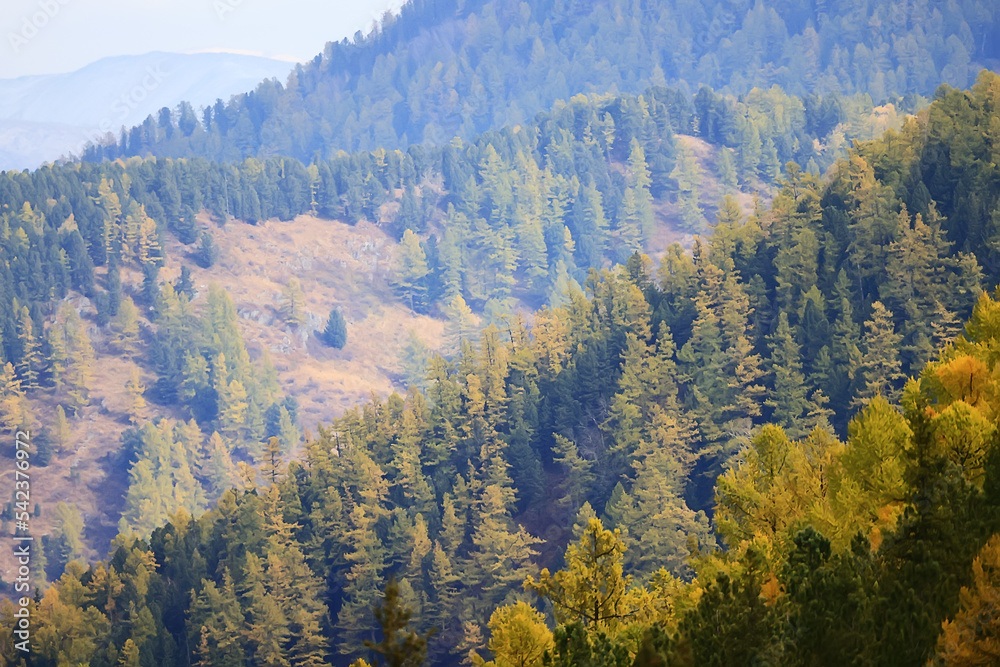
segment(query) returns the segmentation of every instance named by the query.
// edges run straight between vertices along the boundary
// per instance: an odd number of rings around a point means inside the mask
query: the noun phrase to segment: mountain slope
[[[826,182],[794,168],[771,204],[746,217],[728,201],[711,238],[667,254],[658,269],[637,252],[624,265],[595,274],[561,306],[467,335],[459,355],[430,362],[425,389],[368,401],[318,433],[297,462],[264,461],[264,481],[245,476],[210,512],[165,517],[166,526],[120,537],[113,557],[89,570],[76,564],[30,608],[42,666],[58,665],[62,650],[95,667],[113,667],[124,654],[140,665],[237,664],[253,661],[346,665],[368,655],[363,641],[379,634],[375,613],[384,586],[395,578],[410,627],[421,633],[438,628],[429,646],[431,664],[456,665],[470,654],[519,646],[551,646],[554,665],[609,664],[926,664],[935,654],[978,643],[977,609],[991,609],[996,574],[972,561],[999,527],[998,454],[1000,303],[983,292],[978,260],[944,240],[944,228],[970,224],[960,213],[974,204],[996,211],[999,76],[985,73],[971,91],[944,90],[932,107],[881,139],[856,146]],[[532,606],[531,592],[554,601],[557,630]],[[8,625],[0,624],[0,658],[15,654]],[[964,637],[941,623],[962,611]],[[602,606],[592,591],[617,592],[615,606]],[[168,495],[150,483],[152,509]],[[557,553],[572,539],[578,544],[560,564]],[[996,252],[991,242],[973,249],[984,259]],[[264,293],[251,274],[245,289]]]
[[[814,0],[784,0],[774,3],[674,0],[669,2],[537,0],[520,4],[479,0],[415,0],[369,37],[332,44],[311,62],[296,69],[286,87],[270,81],[214,110],[206,127],[167,137],[150,126],[131,132],[125,143],[88,152],[88,159],[134,155],[202,156],[229,161],[252,155],[291,155],[306,160],[344,150],[406,147],[411,143],[447,141],[456,136],[468,139],[488,129],[525,122],[536,113],[578,93],[639,92],[652,85],[675,85],[692,93],[704,84],[738,95],[777,84],[794,95],[865,93],[878,104],[910,94],[929,95],[941,81],[960,87],[970,84],[976,70],[997,63],[997,6],[979,1],[917,3],[903,11],[897,3],[883,0],[853,7]]]

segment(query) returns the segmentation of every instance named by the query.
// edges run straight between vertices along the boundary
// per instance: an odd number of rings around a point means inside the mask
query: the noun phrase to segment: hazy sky
[[[402,5],[404,0],[3,0],[4,7],[0,13],[0,79],[26,75],[70,72],[106,56],[144,53],[152,51],[193,52],[218,50],[249,53],[294,61],[307,60],[319,53],[325,43],[353,35],[358,29],[367,32],[375,18]]]

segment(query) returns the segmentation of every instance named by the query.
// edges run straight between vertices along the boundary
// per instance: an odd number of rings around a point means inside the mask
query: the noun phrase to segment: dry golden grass
[[[203,294],[213,282],[227,289],[240,314],[243,333],[252,357],[257,358],[268,349],[285,391],[299,400],[302,425],[311,431],[377,392],[382,395],[401,389],[399,354],[412,328],[432,349],[441,349],[444,322],[412,312],[395,296],[390,283],[396,243],[373,224],[362,222],[355,226],[304,215],[291,222],[269,221],[255,226],[236,222],[220,227],[203,218],[202,223],[213,232],[221,252],[217,264],[206,270],[184,260],[187,249],[177,244],[167,249],[170,259],[162,276],[168,280],[178,276],[182,260],[191,267],[196,290]],[[292,276],[299,280],[306,298],[307,325],[297,330],[287,326],[280,318],[282,290]],[[348,342],[342,351],[324,346],[313,331],[322,330],[332,307],[340,308],[348,324]]]

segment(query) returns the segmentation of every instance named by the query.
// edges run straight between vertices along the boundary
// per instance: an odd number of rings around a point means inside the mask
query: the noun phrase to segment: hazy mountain
[[[189,101],[196,109],[252,88],[265,79],[275,77],[283,81],[293,65],[287,62],[260,57],[226,53],[183,54],[154,52],[142,55],[105,58],[71,73],[0,80],[0,169],[32,168],[70,152],[77,153],[87,141],[108,131],[116,133],[123,127],[135,125],[165,106],[174,107],[182,100]]]

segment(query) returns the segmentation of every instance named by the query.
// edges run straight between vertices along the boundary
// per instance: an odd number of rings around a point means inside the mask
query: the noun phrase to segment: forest
[[[120,472],[121,489],[107,477],[107,511],[89,515],[70,498],[28,508],[48,529],[34,549],[31,653],[16,649],[11,601],[0,599],[0,665],[47,667],[474,665],[478,667],[728,665],[973,665],[1000,662],[1000,368],[1000,84],[996,5],[985,0],[888,2],[624,0],[413,0],[354,39],[335,42],[288,77],[200,110],[182,102],[69,158],[30,172],[0,172],[0,426],[33,432],[32,466],[79,462],[95,412],[119,419],[100,465]],[[393,248],[383,303],[442,326],[441,341],[409,331],[393,385],[308,431],[282,359],[249,333],[246,314],[222,285],[194,277],[225,261],[230,230],[264,231],[274,223],[376,229]],[[308,321],[304,265],[282,277],[274,325],[319,356],[371,333],[327,303],[318,329]],[[95,396],[111,359],[123,363],[120,409]],[[19,507],[13,495],[0,499],[0,525],[9,536]]]
[[[142,187],[160,160],[58,168],[7,178],[45,202],[54,187],[83,193],[97,181],[98,197],[82,197],[56,230],[54,209],[23,208],[5,238],[59,255],[59,234],[83,251],[30,302],[38,311],[61,289],[89,289],[113,302],[113,272],[101,290],[83,235],[112,239],[104,261],[148,265],[148,298],[158,325],[148,352],[160,378],[154,393],[189,406],[191,422],[145,424],[122,437],[135,492],[109,560],[88,565],[72,560],[73,524],[49,539],[62,576],[32,603],[37,642],[30,665],[311,665],[373,662],[372,653],[415,661],[501,665],[804,664],[968,664],[993,650],[994,630],[979,620],[993,608],[998,583],[996,403],[997,273],[999,76],[985,71],[970,91],[941,87],[930,106],[874,141],[859,143],[821,179],[792,163],[784,166],[775,197],[747,215],[728,197],[690,251],[674,244],[658,262],[627,245],[600,263],[576,261],[569,205],[559,211],[569,234],[552,266],[571,259],[583,275],[529,317],[499,310],[480,331],[461,311],[478,294],[461,273],[436,296],[431,284],[399,283],[417,305],[448,298],[450,356],[430,355],[415,340],[409,362],[410,390],[358,406],[305,442],[303,456],[286,460],[294,404],[276,391],[265,360],[249,362],[226,294],[214,290],[196,312],[183,286],[155,281],[156,224],[136,221],[165,199]],[[486,230],[524,218],[533,179],[557,178],[558,151],[546,151],[545,177],[525,147],[514,171],[498,168],[520,133],[493,134],[474,159],[458,160],[447,146],[440,154],[442,181],[471,195],[444,194],[427,220],[477,216]],[[83,369],[59,368],[59,345],[86,347],[73,313],[64,312],[37,354],[10,355],[4,408],[35,382],[43,389],[59,381],[71,407]],[[628,201],[649,187],[638,158],[657,154],[641,123],[618,147]],[[211,199],[210,178],[184,176],[187,169],[242,174],[194,160],[167,163],[187,207]],[[530,265],[513,268],[506,294],[532,291]],[[658,136],[653,103],[647,130],[675,158],[669,122]],[[31,310],[22,305],[11,348],[33,331]],[[418,257],[430,229],[400,225]],[[124,300],[111,320],[128,346]],[[600,118],[582,99],[567,118]],[[10,634],[4,636],[0,656],[19,665]],[[592,176],[604,158],[578,162]]]
[[[189,105],[167,110],[84,151],[84,160],[133,156],[203,157],[229,163],[249,157],[293,156],[305,161],[331,158],[339,150],[405,149],[412,144],[444,144],[456,136],[466,141],[493,129],[527,123],[538,113],[577,94],[639,94],[651,86],[670,86],[692,96],[704,85],[736,98],[775,86],[804,99],[824,117],[844,104],[895,102],[908,112],[915,111],[914,96],[930,96],[941,82],[964,89],[981,67],[993,67],[1000,55],[996,39],[998,8],[987,0],[830,3],[825,0],[779,0],[768,4],[746,0],[599,0],[535,0],[501,3],[484,0],[415,0],[382,20],[370,33],[331,44],[311,62],[298,66],[286,82],[264,81],[256,90],[197,112]]]

